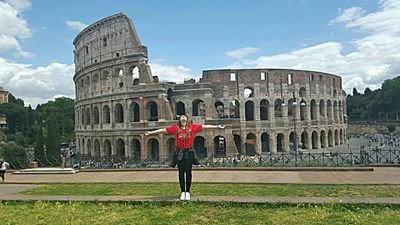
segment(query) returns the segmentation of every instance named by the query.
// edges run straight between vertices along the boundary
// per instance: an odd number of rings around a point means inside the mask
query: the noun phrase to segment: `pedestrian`
[[[161,134],[173,134],[175,137],[175,144],[176,150],[174,154],[175,159],[178,166],[180,187],[181,191],[180,200],[190,200],[190,192],[192,177],[192,165],[198,161],[197,156],[192,146],[194,141],[195,134],[200,132],[204,129],[213,128],[218,128],[223,129],[226,127],[223,125],[204,125],[189,123],[187,115],[181,115],[177,125],[173,125],[168,127],[152,131],[146,131],[144,135]],[[185,183],[185,176],[186,178],[186,186]]]
[[[2,183],[4,182],[5,178],[5,174],[6,170],[9,166],[9,163],[6,162],[2,159],[0,159],[0,176],[2,179]]]

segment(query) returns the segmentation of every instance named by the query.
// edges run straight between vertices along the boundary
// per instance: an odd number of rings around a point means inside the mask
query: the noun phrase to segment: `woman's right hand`
[[[145,134],[146,136],[150,135],[150,131],[146,131]]]

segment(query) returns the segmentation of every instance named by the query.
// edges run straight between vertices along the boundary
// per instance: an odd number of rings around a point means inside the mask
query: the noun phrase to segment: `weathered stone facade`
[[[107,158],[112,157],[122,159],[126,159],[159,161],[171,154],[174,149],[174,137],[167,135],[144,136],[145,131],[165,127],[176,123],[178,115],[187,114],[195,123],[206,124],[226,124],[226,129],[207,130],[196,137],[194,147],[201,157],[225,157],[237,154],[255,155],[270,152],[288,152],[292,149],[327,149],[344,143],[346,134],[346,95],[342,89],[342,78],[336,75],[312,71],[281,69],[268,69],[212,70],[204,71],[199,81],[189,80],[181,84],[166,82],[160,83],[157,76],[153,76],[148,63],[147,48],[141,44],[131,20],[125,14],[117,14],[101,20],[84,29],[74,40],[76,72],[74,78],[76,90],[75,118],[77,149],[80,154]]]

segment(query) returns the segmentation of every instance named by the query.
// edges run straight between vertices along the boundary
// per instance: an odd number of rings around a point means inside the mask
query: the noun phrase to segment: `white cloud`
[[[4,1],[10,4],[8,5],[10,5],[14,8],[19,11],[24,11],[31,8],[31,0],[6,0]]]
[[[330,21],[329,24],[329,25],[333,25],[336,23],[348,22],[352,21],[361,17],[365,14],[365,12],[362,8],[356,7],[351,7],[353,8],[344,9],[346,10],[339,9],[339,13],[340,15],[336,18]]]
[[[57,63],[53,63],[45,67],[40,67],[34,68],[30,65],[24,64],[20,64],[0,58],[0,86],[4,87],[8,90],[15,96],[24,100],[26,104],[30,104],[35,108],[37,104],[46,102],[59,95],[73,97],[74,95],[74,84],[72,78],[74,74],[74,65],[69,65]]]
[[[351,10],[343,10],[343,13],[333,20],[328,24],[338,23],[339,25],[342,23],[348,28],[361,30],[365,32],[365,36],[347,43],[352,45],[353,50],[344,54],[343,48],[344,44],[337,42],[329,42],[317,44],[313,46],[292,51],[292,52],[269,56],[260,56],[255,59],[241,58],[228,67],[243,68],[243,67],[272,68],[289,68],[296,69],[313,70],[331,73],[342,76],[343,80],[343,86],[347,93],[350,93],[354,86],[361,92],[367,87],[374,89],[379,88],[383,81],[400,75],[400,25],[400,1],[396,0],[380,0],[378,11],[365,14],[363,9],[352,7]]]
[[[29,5],[31,1],[5,1],[7,2],[0,1],[0,52],[12,49],[16,49],[18,51],[23,51],[19,43],[19,39],[27,38],[31,37],[31,32],[27,25],[27,22],[21,17],[20,13],[22,9],[26,9]]]
[[[238,59],[244,58],[258,51],[260,49],[253,47],[243,47],[245,48],[236,49],[238,50],[229,51],[225,53],[226,55],[233,58]]]
[[[153,74],[159,76],[160,80],[163,81],[167,81],[179,83],[183,83],[184,79],[196,78],[196,75],[188,68],[181,65],[179,66],[173,66],[159,63],[155,62],[156,63],[149,63],[150,66]]]
[[[70,29],[80,31],[84,29],[84,28],[88,26],[88,25],[85,24],[79,21],[66,21],[66,24]]]

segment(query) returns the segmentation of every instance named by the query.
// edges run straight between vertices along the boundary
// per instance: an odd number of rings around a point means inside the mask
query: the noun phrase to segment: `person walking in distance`
[[[2,178],[2,182],[4,182],[5,178],[5,174],[6,170],[9,166],[9,163],[6,162],[2,159],[0,159],[0,177]]]
[[[177,125],[173,125],[168,127],[152,131],[146,131],[144,135],[163,134],[171,134],[175,136],[175,144],[176,150],[174,153],[174,159],[173,166],[175,162],[178,166],[180,187],[181,191],[180,200],[190,200],[190,192],[192,177],[192,165],[198,163],[198,159],[196,154],[192,146],[193,146],[195,134],[200,132],[204,129],[215,128],[223,129],[226,127],[223,125],[204,125],[189,123],[187,115],[181,115]],[[186,178],[186,184],[185,181],[185,176]]]

